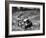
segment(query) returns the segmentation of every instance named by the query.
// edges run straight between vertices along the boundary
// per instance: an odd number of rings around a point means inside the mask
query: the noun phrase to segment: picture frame
[[[45,3],[39,2],[30,2],[18,1],[5,1],[5,37],[17,37],[30,36],[36,36],[45,35]],[[36,31],[37,30],[33,31],[22,31],[24,30],[20,31],[12,31],[12,20],[13,18],[11,17],[15,15],[12,13],[15,11],[19,12],[20,11],[22,12],[23,10],[22,9],[24,8],[25,9],[25,7],[28,13],[27,14],[30,12],[27,10],[36,10],[34,12],[36,11],[40,13],[38,13],[40,17],[39,17],[40,21],[39,24],[40,22],[40,30]],[[22,8],[21,10],[17,11],[19,10],[15,10],[19,8]],[[14,25],[13,29],[15,27]],[[24,11],[25,11],[26,10],[24,10]],[[19,14],[20,13],[18,13],[18,14]],[[34,14],[34,15],[35,15],[36,14]],[[42,16],[40,16],[40,15],[41,15]],[[14,9],[14,8],[15,8],[15,9]],[[13,11],[13,12],[12,12],[12,11]]]

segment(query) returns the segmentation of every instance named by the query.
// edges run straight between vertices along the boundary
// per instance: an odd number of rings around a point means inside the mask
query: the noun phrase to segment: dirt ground
[[[26,29],[21,29],[23,28],[16,26],[18,25],[17,20],[17,16],[21,14],[23,14],[23,16],[28,16],[28,17],[33,24],[34,25],[26,30],[26,31],[29,30],[29,31],[34,30],[40,30],[40,11],[36,10],[31,10],[29,11],[22,11],[13,13],[12,18],[12,24],[13,22],[12,29],[14,31],[24,31]]]

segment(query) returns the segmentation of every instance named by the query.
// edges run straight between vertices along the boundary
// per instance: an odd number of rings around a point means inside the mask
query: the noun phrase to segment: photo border
[[[18,1],[5,1],[5,37],[18,37],[29,36],[36,36],[45,35],[45,3],[39,2],[30,2]],[[12,4],[17,4],[15,3],[22,4],[30,4],[39,5],[43,5],[43,33],[32,34],[28,34],[16,35],[9,35],[9,25],[8,27],[9,23],[9,6],[10,2]]]

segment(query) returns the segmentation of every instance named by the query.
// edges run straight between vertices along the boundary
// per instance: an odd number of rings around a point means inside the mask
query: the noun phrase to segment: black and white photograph
[[[28,2],[23,3],[25,2],[21,3],[23,2],[19,3],[17,3],[13,4],[15,3],[10,3],[8,7],[10,8],[8,8],[9,12],[8,10],[9,14],[8,17],[9,15],[8,20],[9,18],[8,23],[8,30],[7,28],[9,37],[11,34],[11,36],[14,35],[30,35],[28,34],[33,35],[33,34],[36,35],[43,35],[44,33],[44,14],[43,16],[44,12],[43,14],[44,11],[43,6],[44,8],[43,4],[45,3],[33,3],[29,4]]]
[[[22,7],[12,7],[12,31],[26,31],[30,30],[28,31],[36,30],[40,30],[40,9],[38,8],[34,8]]]

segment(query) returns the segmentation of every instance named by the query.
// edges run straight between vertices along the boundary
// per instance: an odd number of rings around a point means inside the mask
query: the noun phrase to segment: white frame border
[[[19,4],[9,4],[9,35],[16,35],[27,34],[34,34],[39,33],[43,33],[43,6],[41,5],[31,5]],[[34,31],[12,31],[12,22],[11,24],[12,20],[12,7],[29,7],[34,8],[32,7],[39,8],[40,8],[40,30]]]

